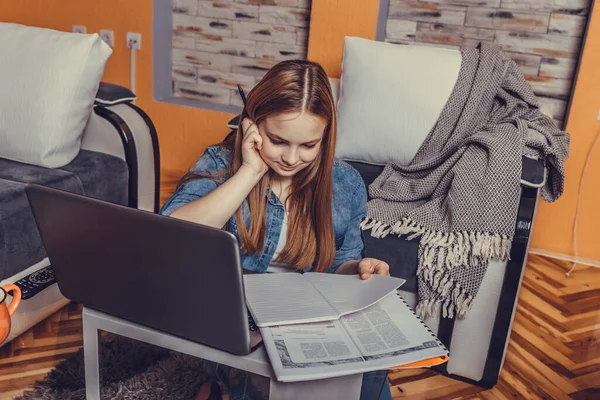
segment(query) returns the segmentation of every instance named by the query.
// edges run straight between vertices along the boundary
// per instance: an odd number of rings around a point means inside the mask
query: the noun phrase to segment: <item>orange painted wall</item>
[[[341,65],[344,36],[356,36],[375,40],[379,4],[379,0],[313,0],[312,6],[308,53],[308,59],[321,63],[330,77],[339,77],[341,72]]]
[[[21,0],[0,2],[0,21],[13,22],[67,31],[75,24],[87,26],[89,32],[96,32],[101,29],[111,29],[115,31],[116,48],[106,67],[104,80],[127,86],[129,82],[129,67],[128,52],[125,46],[126,31],[142,32],[142,49],[138,54],[138,68],[137,83],[138,105],[148,112],[157,127],[161,150],[161,201],[165,201],[174,189],[176,182],[209,144],[219,141],[227,132],[225,126],[231,115],[198,109],[155,102],[152,93],[152,2],[148,0]],[[566,192],[560,200],[553,204],[542,203],[539,210],[531,246],[567,255],[573,254],[572,233],[579,180],[586,155],[600,129],[597,117],[600,105],[600,7],[596,7],[594,11],[576,89],[568,130],[572,134],[571,155],[567,163]],[[344,35],[359,36],[372,39],[375,35],[379,0],[313,0],[309,41],[309,58],[322,63],[330,76],[339,77]],[[596,154],[589,165],[582,197],[578,235],[580,256],[600,260],[600,246],[596,237],[596,228],[600,221],[600,156]]]
[[[549,204],[544,202],[540,204],[531,246],[563,254],[574,255],[573,230],[577,201],[578,189],[585,160],[590,149],[600,132],[600,123],[598,119],[600,108],[600,3],[593,9],[579,73],[576,84],[567,130],[571,135],[570,156],[566,163],[566,174],[565,193],[555,204]],[[594,260],[600,264],[600,237],[598,233],[600,224],[600,146],[597,146],[595,152],[591,156],[584,179],[582,190],[577,236],[579,256]]]

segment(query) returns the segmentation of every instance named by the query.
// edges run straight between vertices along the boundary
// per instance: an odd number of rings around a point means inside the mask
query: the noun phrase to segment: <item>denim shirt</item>
[[[334,262],[328,272],[334,272],[343,263],[350,260],[361,260],[364,256],[364,239],[359,223],[366,213],[366,204],[367,198],[365,185],[359,173],[352,167],[346,163],[336,159],[332,167],[333,179],[332,217],[336,249]],[[266,239],[264,248],[259,254],[241,254],[243,268],[252,271],[262,273],[266,272],[275,252],[280,235],[285,211],[283,205],[275,194],[271,193],[267,203],[266,222]],[[174,194],[169,198],[160,211],[164,215],[168,215],[183,205],[206,195],[221,184],[210,179],[197,179],[187,182],[178,188]],[[220,146],[212,146],[207,149],[191,171],[209,174],[222,170],[230,165],[230,150]],[[236,220],[234,213],[224,228],[233,233],[239,239]],[[246,201],[242,206],[243,213],[247,226],[249,226],[249,211]],[[312,266],[305,270],[311,270]]]

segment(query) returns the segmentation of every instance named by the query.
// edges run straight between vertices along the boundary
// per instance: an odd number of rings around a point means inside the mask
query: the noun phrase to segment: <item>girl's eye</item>
[[[303,146],[309,149],[311,149],[315,147],[317,145],[315,144],[304,144]]]
[[[285,142],[279,141],[269,137],[269,141],[270,140],[272,144],[277,145],[283,145],[284,143]]]

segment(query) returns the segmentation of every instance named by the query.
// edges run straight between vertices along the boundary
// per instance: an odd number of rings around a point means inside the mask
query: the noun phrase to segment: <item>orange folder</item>
[[[449,357],[443,356],[439,357],[435,357],[411,363],[390,368],[388,369],[391,370],[404,369],[424,367],[429,367],[441,364],[449,361]]]

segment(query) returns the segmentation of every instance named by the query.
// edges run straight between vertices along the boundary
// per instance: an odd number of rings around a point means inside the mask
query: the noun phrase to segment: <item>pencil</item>
[[[241,86],[238,84],[237,86],[242,100],[244,104],[244,107],[246,104],[246,97],[244,92]]]

